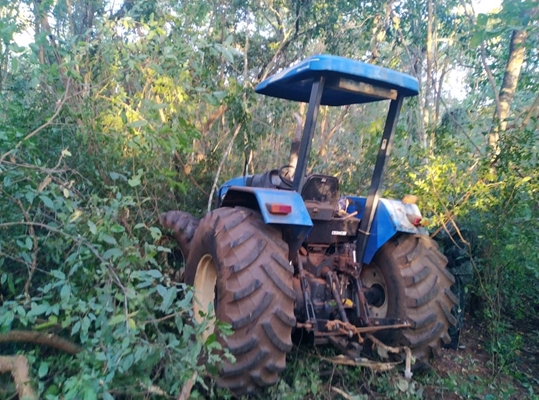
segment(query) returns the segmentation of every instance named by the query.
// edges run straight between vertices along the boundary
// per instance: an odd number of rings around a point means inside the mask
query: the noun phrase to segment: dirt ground
[[[523,326],[522,332],[518,332],[522,337],[522,345],[520,350],[516,350],[510,356],[511,361],[502,368],[492,368],[492,358],[485,349],[483,328],[471,325],[461,332],[459,344],[456,350],[442,349],[440,358],[433,362],[432,371],[440,385],[430,385],[431,380],[426,380],[424,398],[431,399],[461,399],[465,398],[488,399],[523,399],[534,398],[539,399],[539,350],[537,338],[539,327]]]

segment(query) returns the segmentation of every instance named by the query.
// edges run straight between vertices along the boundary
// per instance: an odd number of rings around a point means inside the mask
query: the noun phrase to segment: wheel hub
[[[380,270],[377,266],[365,266],[362,272],[361,277],[364,287],[368,289],[368,293],[372,293],[371,299],[367,298],[370,313],[373,318],[384,318],[387,316],[388,306],[386,291],[386,284],[383,276]]]

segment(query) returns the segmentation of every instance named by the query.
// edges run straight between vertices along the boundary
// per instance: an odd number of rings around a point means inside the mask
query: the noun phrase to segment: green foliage
[[[5,352],[27,354],[42,398],[78,398],[147,396],[152,384],[174,396],[196,370],[200,378],[192,396],[229,396],[213,387],[204,389],[205,367],[198,365],[199,356],[207,353],[211,372],[217,363],[215,336],[202,343],[198,339],[203,328],[190,323],[192,292],[171,278],[169,239],[157,226],[160,212],[176,208],[203,215],[212,185],[247,171],[258,173],[287,164],[290,141],[297,126],[292,113],[305,114],[304,106],[255,96],[251,88],[263,78],[296,60],[315,53],[328,52],[381,64],[414,74],[422,84],[422,97],[405,101],[387,173],[387,198],[417,193],[421,210],[431,221],[432,234],[446,229],[453,237],[474,266],[474,280],[467,289],[477,298],[476,312],[486,323],[493,374],[509,370],[530,335],[513,328],[536,322],[539,297],[536,281],[539,277],[539,236],[537,115],[532,106],[537,94],[537,31],[534,1],[504,1],[499,12],[469,18],[456,0],[434,3],[435,41],[430,83],[425,78],[428,2],[268,1],[259,2],[127,1],[120,5],[106,1],[38,2],[0,0],[0,332],[19,329],[51,332],[74,341],[83,351],[74,357],[31,344],[8,344]],[[311,157],[312,172],[334,174],[340,179],[342,194],[367,194],[386,109],[377,104],[354,106],[347,110],[322,108]],[[334,380],[321,377],[328,370],[342,382],[357,381],[364,387],[342,385],[356,399],[375,391],[391,398],[420,398],[422,386],[415,381],[406,386],[396,373],[378,377],[346,368],[329,366],[311,355],[290,357],[286,377],[266,393],[273,398],[331,397]],[[495,107],[493,81],[499,85],[504,79],[510,33],[516,28],[528,30],[526,59],[507,130],[500,135],[500,153],[494,162],[486,156],[486,141]],[[466,397],[483,395],[473,378],[461,385],[457,378],[447,377],[439,384]],[[458,105],[452,97],[451,70],[463,72],[469,91]],[[28,47],[15,44],[13,40],[30,26],[35,35]],[[429,127],[425,112],[435,115]],[[423,98],[429,87],[432,98]],[[224,159],[231,142],[233,151]]]
[[[75,357],[32,344],[10,344],[6,349],[9,354],[23,353],[28,357],[41,398],[102,398],[141,396],[156,388],[170,395],[177,395],[196,370],[201,383],[207,369],[198,363],[201,356],[206,355],[206,365],[216,367],[221,358],[220,346],[213,335],[204,342],[198,339],[206,326],[191,323],[192,291],[183,284],[171,280],[167,257],[171,250],[157,223],[159,211],[174,207],[176,194],[187,192],[187,185],[178,179],[173,160],[173,152],[188,152],[199,133],[194,123],[199,111],[195,106],[199,100],[218,106],[223,93],[206,87],[203,76],[207,71],[192,73],[188,60],[208,50],[189,41],[181,30],[183,22],[179,17],[169,18],[174,11],[166,6],[161,14],[134,14],[121,20],[97,19],[91,35],[82,40],[79,36],[67,37],[61,44],[37,40],[18,60],[18,70],[11,64],[10,75],[1,77],[11,90],[0,92],[4,100],[0,112],[6,122],[1,128],[0,163],[0,334],[15,330],[28,330],[55,334],[69,339],[82,349]],[[57,54],[63,59],[61,64],[40,61],[41,55],[53,57]]]
[[[0,243],[2,270],[1,277],[3,302],[1,307],[0,332],[21,329],[41,331],[55,330],[83,347],[75,362],[67,362],[68,356],[47,355],[45,349],[33,346],[14,346],[12,351],[23,350],[36,361],[37,377],[51,377],[39,383],[39,393],[62,392],[66,398],[79,398],[80,394],[91,395],[118,393],[133,394],[143,392],[153,384],[170,393],[177,393],[195,370],[202,371],[197,361],[201,353],[219,348],[217,342],[204,344],[194,340],[203,328],[186,323],[189,318],[192,293],[185,285],[173,282],[164,272],[161,262],[170,250],[159,245],[162,235],[160,228],[142,223],[135,224],[129,214],[137,214],[137,200],[132,196],[123,195],[117,187],[109,187],[110,198],[100,198],[95,195],[85,198],[79,195],[77,182],[68,187],[61,175],[30,172],[19,167],[3,170],[4,181],[2,196],[11,202],[4,205],[3,215],[12,215],[9,220],[0,224],[0,228],[10,235],[3,235]],[[36,188],[31,179],[44,176],[44,180]],[[210,364],[218,360],[212,356],[207,360]]]

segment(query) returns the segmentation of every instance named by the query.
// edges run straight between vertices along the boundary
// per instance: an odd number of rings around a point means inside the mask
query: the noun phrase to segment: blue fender
[[[286,226],[285,233],[291,247],[299,247],[311,229],[313,224],[303,200],[301,196],[296,192],[292,191],[264,188],[240,186],[222,186],[219,192],[220,197],[220,207],[225,207],[242,206],[260,211],[265,223]],[[271,204],[278,204],[292,207],[290,214],[273,214],[269,212],[268,207]]]
[[[374,218],[363,261],[366,264],[370,263],[376,252],[389,240],[398,232],[404,232],[418,234],[428,234],[424,227],[416,227],[410,221],[408,216],[422,216],[416,204],[408,204],[398,200],[380,199],[378,205]],[[349,214],[357,211],[356,218],[362,218],[366,201],[366,197],[346,196],[348,203],[346,210]]]

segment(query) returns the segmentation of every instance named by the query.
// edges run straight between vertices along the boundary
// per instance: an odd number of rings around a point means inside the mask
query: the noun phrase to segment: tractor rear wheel
[[[190,248],[191,242],[200,222],[199,219],[186,212],[180,211],[170,211],[160,215],[160,223],[166,228],[171,229],[182,253],[184,261],[187,260]]]
[[[371,317],[378,318],[398,318],[408,321],[411,325],[409,329],[380,331],[376,336],[389,345],[410,347],[415,358],[427,362],[433,357],[437,356],[442,343],[450,343],[448,329],[457,323],[450,310],[457,304],[457,299],[450,289],[451,285],[455,282],[454,278],[446,269],[447,260],[430,237],[425,235],[401,234],[388,242],[378,251],[370,264],[363,267],[361,277],[364,286],[368,288],[377,287],[383,293],[374,304],[369,305]]]
[[[278,373],[285,369],[286,353],[292,349],[291,332],[296,323],[294,312],[295,293],[292,285],[293,269],[288,260],[288,246],[281,238],[281,230],[265,224],[258,212],[245,208],[228,208],[224,207],[213,211],[202,220],[191,243],[184,281],[195,288],[194,317],[200,320],[199,311],[206,312],[212,303],[217,319],[232,326],[233,334],[227,337],[218,336],[221,343],[236,359],[235,364],[224,360],[219,376],[216,380],[218,385],[230,389],[237,395],[254,393],[260,388],[274,384],[278,378]],[[212,326],[207,333],[213,331]]]

